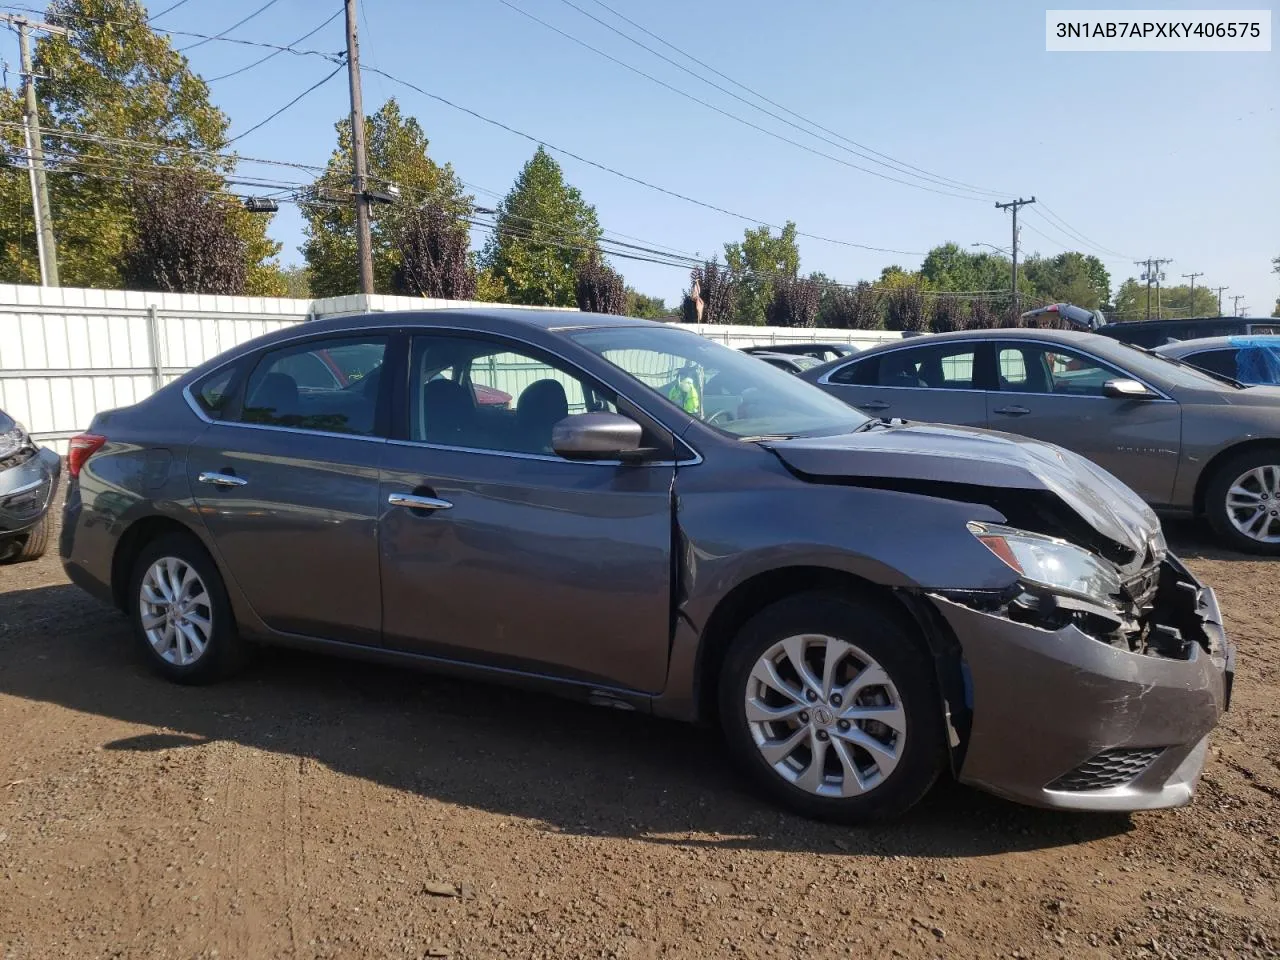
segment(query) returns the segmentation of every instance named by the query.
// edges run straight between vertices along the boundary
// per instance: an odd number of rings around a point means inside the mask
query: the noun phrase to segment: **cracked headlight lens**
[[[996,524],[971,522],[966,525],[972,534],[1026,582],[1062,594],[1113,607],[1122,587],[1118,573],[1114,568],[1087,550],[1057,538]]]
[[[10,430],[0,433],[0,459],[4,459],[25,448],[30,442],[27,434],[21,424],[15,423]]]

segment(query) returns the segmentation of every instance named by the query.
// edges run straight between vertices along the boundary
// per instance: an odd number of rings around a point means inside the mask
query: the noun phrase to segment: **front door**
[[[1000,390],[989,394],[989,419],[991,428],[1048,441],[1075,451],[1103,467],[1153,505],[1170,503],[1180,450],[1181,416],[1178,403],[1163,399],[1122,399],[1106,397],[1103,388],[1106,380],[1129,377],[1127,373],[1065,346],[1006,340],[995,345]]]
[[[983,427],[987,426],[986,377],[988,346],[979,342],[961,341],[926,344],[868,355],[833,371],[823,385],[824,389],[869,416]]]
[[[648,692],[663,689],[671,624],[672,464],[627,465],[568,461],[553,454],[550,434],[555,423],[569,415],[614,408],[615,396],[580,373],[530,347],[495,339],[430,333],[413,337],[401,424],[383,452],[379,526],[385,642],[394,649]]]
[[[265,353],[248,376],[242,401],[204,431],[188,449],[188,475],[193,495],[225,568],[257,614],[273,631],[377,645],[381,621],[376,530],[379,491],[378,452],[383,443],[378,413],[381,365],[388,344],[385,336],[313,339]]]

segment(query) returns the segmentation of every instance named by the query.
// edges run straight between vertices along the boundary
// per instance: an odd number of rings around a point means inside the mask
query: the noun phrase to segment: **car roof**
[[[959,331],[906,338],[875,345],[833,363],[859,360],[867,356],[899,349],[905,346],[924,346],[928,344],[970,341],[1007,340],[1036,340],[1077,346],[1083,349],[1115,351],[1117,343],[1114,339],[1083,331],[1025,328],[996,328],[988,329]]]
[[[324,333],[330,331],[348,331],[365,326],[378,327],[394,325],[430,327],[463,321],[468,325],[498,333],[516,333],[522,328],[543,330],[551,333],[605,327],[667,327],[671,325],[631,317],[566,310],[551,310],[526,307],[496,306],[491,308],[450,308],[413,311],[392,311],[339,315],[308,321],[301,327],[308,333]],[[282,338],[297,337],[301,326],[291,326],[278,331]],[[269,342],[275,337],[269,334],[262,342]]]
[[[1175,356],[1208,350],[1233,348],[1255,343],[1267,345],[1280,344],[1280,336],[1273,334],[1236,334],[1234,335],[1220,336],[1176,341],[1153,348],[1157,353]]]
[[[1234,322],[1243,325],[1254,323],[1272,322],[1267,318],[1257,317],[1211,316],[1184,318],[1163,318],[1152,320],[1141,320],[1121,321],[1105,324],[1109,328],[1121,327],[1126,328],[1143,327],[1155,324],[1174,326],[1187,325],[1208,322]]]

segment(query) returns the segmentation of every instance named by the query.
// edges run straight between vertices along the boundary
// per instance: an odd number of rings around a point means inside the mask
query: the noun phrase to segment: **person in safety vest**
[[[695,369],[691,367],[686,367],[680,371],[676,381],[668,391],[668,398],[686,412],[697,416],[701,409],[701,402],[699,393],[695,380]]]

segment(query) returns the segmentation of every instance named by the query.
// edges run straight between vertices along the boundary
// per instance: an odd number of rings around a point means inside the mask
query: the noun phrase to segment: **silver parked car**
[[[801,374],[868,415],[989,428],[1052,442],[1085,456],[1117,477],[1158,510],[1205,516],[1222,540],[1241,550],[1280,555],[1280,388],[1246,385],[1099,335],[1072,331],[1002,329],[943,334],[901,344],[883,345]]]
[[[1188,803],[1206,756],[1208,736],[1229,702],[1233,660],[1215,598],[1167,549],[1156,517],[1136,495],[1085,459],[1042,443],[958,427],[888,425],[860,414],[797,377],[677,327],[593,314],[492,309],[332,318],[277,331],[212,360],[129,408],[100,413],[72,446],[60,549],[69,578],[130,616],[141,654],[166,677],[186,684],[218,678],[238,664],[249,642],[304,647],[557,692],[600,705],[719,724],[731,756],[763,792],[803,814],[851,822],[902,812],[943,773],[1021,802],[1083,810],[1151,809]]]

